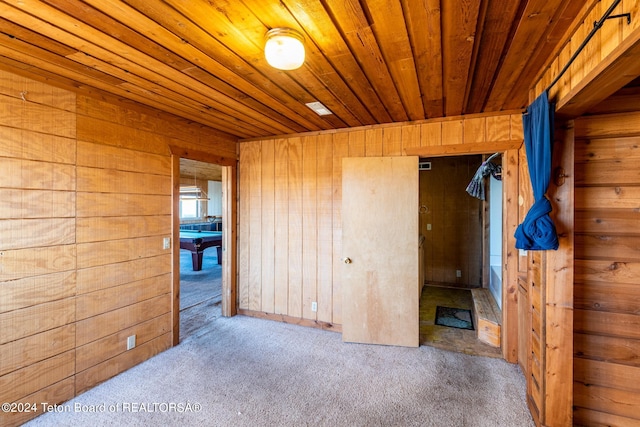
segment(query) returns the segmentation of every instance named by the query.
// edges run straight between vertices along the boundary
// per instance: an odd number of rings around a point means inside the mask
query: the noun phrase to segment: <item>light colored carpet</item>
[[[46,414],[30,422],[31,426],[106,426],[110,425],[129,426],[183,425],[198,426],[534,426],[524,401],[525,382],[518,368],[499,359],[471,356],[423,346],[417,349],[342,343],[341,334],[266,320],[237,316],[233,318],[217,318],[175,347],[90,390],[64,405],[70,412]],[[76,404],[97,408],[105,404],[105,412],[72,412]],[[191,405],[188,411],[170,410],[172,405]],[[108,412],[111,405],[115,412]]]
[[[189,252],[181,261],[181,344],[131,369],[60,406],[69,412],[46,414],[30,422],[29,426],[297,426],[515,426],[533,426],[524,398],[525,382],[518,368],[499,359],[465,355],[424,346],[416,349],[341,343],[341,334],[240,316],[232,318],[220,318],[220,273],[213,249],[206,252],[202,272],[191,272]]]

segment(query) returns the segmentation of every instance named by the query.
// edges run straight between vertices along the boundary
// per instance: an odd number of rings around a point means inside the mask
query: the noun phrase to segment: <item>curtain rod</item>
[[[630,24],[631,20],[631,14],[627,13],[615,15],[610,15],[622,0],[614,0],[613,4],[607,10],[600,20],[594,22],[594,27],[563,68],[545,90],[548,91],[557,83],[586,45],[600,28],[601,28],[605,20],[609,19],[627,17],[627,24]]]

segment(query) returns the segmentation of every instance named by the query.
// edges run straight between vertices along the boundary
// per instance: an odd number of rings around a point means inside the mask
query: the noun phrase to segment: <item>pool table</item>
[[[183,249],[190,250],[192,254],[192,263],[193,271],[200,271],[202,267],[203,251],[210,247],[216,247],[217,251],[218,264],[221,264],[222,252],[221,254],[222,238],[222,232],[198,231],[188,231],[180,230],[180,248]]]

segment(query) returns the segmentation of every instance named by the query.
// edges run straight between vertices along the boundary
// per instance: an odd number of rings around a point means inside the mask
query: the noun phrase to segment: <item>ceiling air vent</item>
[[[427,161],[419,161],[419,169],[420,171],[425,170],[431,170],[431,162]]]
[[[329,110],[329,109],[320,102],[312,102],[304,104],[307,106],[319,115],[321,116],[334,114]]]

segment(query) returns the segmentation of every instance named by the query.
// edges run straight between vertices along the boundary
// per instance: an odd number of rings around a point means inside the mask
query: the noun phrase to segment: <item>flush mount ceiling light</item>
[[[303,43],[304,39],[301,33],[295,30],[287,28],[274,28],[266,33],[265,52],[265,57],[268,63],[273,67],[282,70],[293,70],[299,68],[303,63],[305,59],[305,51]]]

